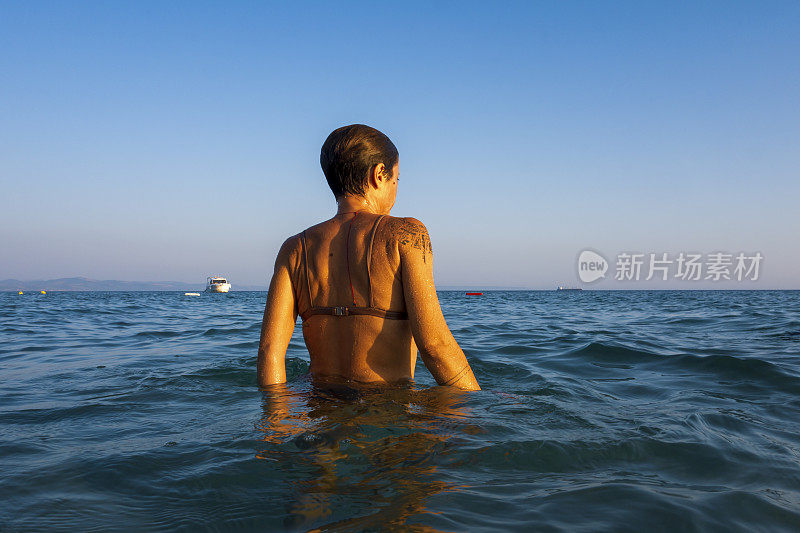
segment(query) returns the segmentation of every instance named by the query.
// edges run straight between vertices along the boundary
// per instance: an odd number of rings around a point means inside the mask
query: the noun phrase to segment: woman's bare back
[[[316,377],[338,377],[363,382],[393,382],[413,379],[417,352],[407,315],[402,283],[397,240],[394,235],[399,219],[367,213],[345,213],[310,228],[296,237],[296,259],[292,273],[292,282],[296,295],[299,314],[304,317],[303,334],[311,359],[311,372]],[[341,315],[354,308],[387,311],[391,318],[362,314]],[[307,315],[311,309],[328,309],[325,313]]]
[[[480,388],[462,350],[453,337],[443,317],[433,281],[432,250],[426,227],[414,218],[399,218],[368,212],[344,212],[286,240],[278,254],[266,304],[259,347],[258,378],[262,386],[285,382],[285,354],[298,314],[303,318],[303,334],[311,359],[311,372],[314,378],[335,378],[375,383],[413,380],[418,348],[424,363],[439,384],[475,390]]]

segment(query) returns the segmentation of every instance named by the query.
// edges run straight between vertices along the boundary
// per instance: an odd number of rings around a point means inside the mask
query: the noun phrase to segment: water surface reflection
[[[476,428],[469,423],[469,411],[465,404],[469,393],[445,387],[420,390],[410,385],[387,388],[337,383],[277,385],[264,390],[263,415],[257,427],[263,432],[264,448],[257,453],[257,458],[274,462],[293,497],[291,508],[286,510],[288,527],[306,529],[312,528],[360,530],[367,528],[433,530],[425,524],[426,500],[436,494],[458,491],[465,487],[445,480],[439,469],[456,443],[459,434],[474,432]]]

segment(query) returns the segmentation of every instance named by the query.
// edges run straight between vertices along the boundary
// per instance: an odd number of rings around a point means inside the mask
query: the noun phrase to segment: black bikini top
[[[407,320],[409,315],[405,312],[386,310],[374,306],[370,273],[371,256],[375,232],[378,225],[385,215],[379,216],[373,225],[366,254],[367,262],[367,277],[369,289],[369,306],[357,306],[350,272],[349,249],[350,232],[352,223],[358,214],[357,211],[349,223],[346,246],[347,250],[347,268],[353,302],[353,306],[336,306],[330,307],[314,306],[310,288],[310,282],[308,272],[307,248],[305,230],[301,235],[306,285],[310,307],[300,315],[304,323],[310,317],[314,315],[346,316],[355,315],[369,315],[392,320]]]

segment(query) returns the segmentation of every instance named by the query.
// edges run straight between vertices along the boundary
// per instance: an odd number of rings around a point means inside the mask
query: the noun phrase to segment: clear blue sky
[[[153,2],[4,2],[0,4],[0,278],[31,279],[76,276],[106,279],[203,281],[209,273],[221,273],[240,284],[267,284],[278,245],[288,236],[331,215],[336,207],[318,165],[319,147],[332,128],[359,121],[387,132],[400,150],[401,183],[394,215],[418,217],[427,225],[433,240],[437,284],[550,288],[559,283],[576,284],[575,257],[587,246],[611,258],[619,251],[664,252],[760,251],[765,256],[761,281],[742,288],[800,288],[798,238],[800,226],[800,2],[636,2],[404,3],[392,8],[377,3]]]

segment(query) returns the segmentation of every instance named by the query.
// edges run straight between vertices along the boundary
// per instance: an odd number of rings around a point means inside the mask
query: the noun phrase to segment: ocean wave
[[[109,529],[390,530],[605,530],[653,528],[653,523],[680,530],[800,530],[800,422],[800,293],[710,291],[693,293],[585,291],[576,297],[540,292],[488,293],[480,301],[455,293],[440,293],[445,316],[484,390],[477,393],[438,386],[419,360],[415,382],[401,388],[323,390],[312,383],[301,326],[293,333],[286,356],[287,384],[258,390],[255,365],[264,295],[230,294],[224,298],[190,300],[171,294],[67,294],[24,301],[0,295],[0,330],[5,335],[0,354],[4,378],[0,383],[0,523],[5,529]]]

